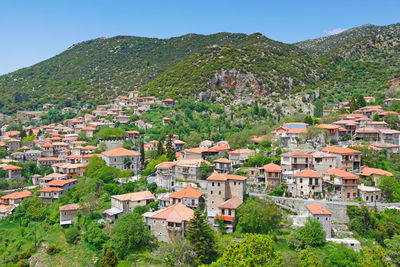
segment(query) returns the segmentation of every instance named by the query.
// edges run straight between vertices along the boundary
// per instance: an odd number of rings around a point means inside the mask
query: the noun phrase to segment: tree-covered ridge
[[[249,46],[260,42],[275,45],[281,44],[258,34],[249,35],[243,34],[219,33],[210,35],[189,34],[184,36],[167,39],[146,38],[142,37],[119,36],[111,38],[100,38],[76,44],[60,54],[54,57],[27,68],[22,69],[6,75],[0,76],[0,90],[2,97],[0,105],[4,111],[9,113],[18,109],[39,107],[44,103],[54,103],[69,106],[87,102],[94,103],[103,102],[112,97],[144,85],[169,68],[209,46],[218,45],[237,47]]]
[[[400,63],[400,35],[398,33],[394,35],[381,35],[364,38],[336,49],[322,59],[331,71],[320,85],[322,95],[326,96],[329,102],[334,102],[343,101],[351,95],[358,94],[373,95],[382,100],[387,95],[388,81],[400,76],[400,71],[398,67]]]
[[[352,28],[341,33],[319,38],[307,40],[295,43],[295,45],[303,49],[308,51],[312,54],[319,56],[327,54],[333,50],[344,45],[351,43],[361,38],[368,37],[368,36],[393,34],[399,32],[400,28],[400,23],[383,26],[379,26],[368,24],[353,28]]]

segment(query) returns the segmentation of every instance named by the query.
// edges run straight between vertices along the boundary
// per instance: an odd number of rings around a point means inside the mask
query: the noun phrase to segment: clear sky
[[[91,0],[0,0],[0,75],[5,73],[40,62],[61,52],[73,44],[82,41],[99,37],[109,37],[117,35],[128,35],[165,38],[191,33],[209,34],[219,32],[251,33],[259,32],[272,39],[288,43],[323,36],[365,24],[385,25],[400,22],[400,0],[394,0],[309,0],[263,0],[203,0],[199,1],[191,0],[164,0],[156,1],[150,0],[132,1],[112,0],[97,1]]]

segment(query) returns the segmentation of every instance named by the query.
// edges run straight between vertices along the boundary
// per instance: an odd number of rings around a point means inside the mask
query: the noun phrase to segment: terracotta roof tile
[[[115,195],[111,197],[122,201],[135,201],[146,200],[155,199],[154,195],[149,191],[143,191],[139,192],[136,192],[119,195]]]
[[[313,170],[309,169],[304,169],[306,170],[303,170],[294,174],[295,177],[300,177],[317,178],[322,178],[322,176],[317,172]]]
[[[307,208],[313,215],[331,215],[332,213],[325,207],[317,203],[315,203],[308,205]]]
[[[32,193],[30,191],[26,190],[22,191],[20,191],[9,194],[2,197],[0,198],[3,199],[14,199],[27,198],[32,196]]]
[[[170,198],[180,199],[185,198],[194,198],[196,199],[202,196],[202,192],[198,190],[191,186],[188,186],[181,190],[170,194]]]
[[[237,198],[233,197],[222,203],[218,206],[218,208],[225,209],[237,209],[243,202],[243,201]]]
[[[135,151],[130,150],[123,148],[117,148],[117,149],[106,151],[102,153],[102,155],[111,156],[138,156],[141,154]]]
[[[183,221],[189,221],[193,216],[194,215],[194,211],[183,204],[182,203],[178,203],[166,208],[161,210],[157,212],[150,217],[152,219],[163,219],[169,222],[181,223]]]
[[[358,179],[360,178],[356,175],[352,173],[351,173],[339,168],[335,168],[333,169],[329,170],[323,174],[326,175],[330,175],[328,176],[334,175],[340,177],[344,179]]]

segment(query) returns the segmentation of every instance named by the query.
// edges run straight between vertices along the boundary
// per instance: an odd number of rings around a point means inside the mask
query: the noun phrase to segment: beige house
[[[264,183],[270,188],[274,188],[279,187],[281,183],[281,179],[282,169],[279,165],[273,163],[269,163],[258,169],[258,182],[263,183]]]
[[[187,230],[189,221],[194,216],[194,211],[181,203],[178,203],[171,206],[161,210],[154,212],[148,212],[143,215],[145,223],[147,224],[152,232],[156,237],[158,241],[168,242],[176,238],[183,238],[186,230]]]
[[[335,168],[324,173],[324,188],[326,188],[326,197],[328,200],[339,201],[347,201],[354,200],[358,196],[357,187],[359,183],[359,177],[353,173],[347,172],[342,169]]]
[[[7,165],[2,168],[6,173],[5,178],[6,180],[17,179],[22,179],[22,168],[18,166],[12,165]]]
[[[23,199],[29,198],[33,195],[32,194],[30,191],[26,190],[22,191],[20,191],[9,194],[1,197],[2,203],[6,205],[8,205],[19,206],[21,203]]]
[[[196,181],[201,179],[201,163],[209,164],[209,162],[200,158],[198,159],[182,159],[175,162],[175,179],[182,179],[192,181]]]
[[[248,161],[249,156],[254,154],[255,152],[254,150],[246,149],[237,149],[239,150],[235,150],[228,152],[229,156],[229,159],[232,163],[232,165],[242,164]]]
[[[234,198],[229,199],[218,206],[218,213],[219,214],[214,217],[214,223],[213,225],[214,229],[217,229],[218,225],[216,220],[221,219],[223,220],[226,227],[226,231],[227,233],[231,233],[233,232],[237,222],[236,209],[244,202],[236,197],[232,197]]]
[[[351,172],[356,171],[360,169],[361,159],[361,152],[353,149],[344,147],[329,146],[322,150],[324,151],[331,154],[336,156],[336,164],[337,168],[341,168],[345,170],[345,171],[349,171]]]
[[[156,183],[158,188],[164,189],[171,190],[174,184],[173,180],[175,175],[175,163],[173,162],[162,162],[155,167],[156,169]]]
[[[367,166],[362,166],[360,176],[365,179],[371,184],[377,185],[380,177],[383,176],[388,176],[392,177],[393,175],[392,173],[387,171],[376,168],[372,168]]]
[[[322,176],[317,172],[313,170],[309,169],[305,169],[305,170],[295,173],[294,176],[296,179],[296,192],[292,195],[298,196],[304,198],[308,198],[312,197],[321,196],[322,194]]]
[[[202,196],[202,192],[198,190],[191,186],[188,186],[181,190],[170,194],[169,196],[171,204],[172,205],[178,203],[182,203],[186,206],[190,208],[194,208],[199,207],[202,209],[204,208],[204,199]]]
[[[295,150],[297,151],[289,152],[281,154],[281,166],[283,171],[302,170],[309,168],[310,168],[312,155],[304,152],[300,150]]]
[[[149,191],[144,191],[140,192],[129,193],[121,195],[116,195],[111,197],[111,208],[103,212],[107,220],[113,221],[117,219],[126,213],[131,212],[138,206],[145,206],[154,201],[155,199],[154,195]]]
[[[106,161],[106,165],[114,167],[120,169],[121,171],[128,170],[134,172],[136,176],[141,169],[140,154],[141,156],[141,154],[135,151],[130,150],[123,148],[117,148],[117,149],[106,151],[102,153],[102,158]],[[129,166],[126,164],[128,159],[130,162]]]
[[[363,185],[358,185],[358,195],[361,199],[362,201],[371,203],[378,202],[382,201],[381,189],[374,187],[367,186]]]

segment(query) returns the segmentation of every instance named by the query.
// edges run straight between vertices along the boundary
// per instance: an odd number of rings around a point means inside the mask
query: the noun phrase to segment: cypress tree
[[[215,242],[213,232],[207,220],[206,215],[201,212],[200,208],[196,208],[194,212],[194,216],[192,218],[189,222],[189,227],[186,236],[190,243],[191,243],[199,261],[202,263],[206,263],[210,261],[211,257],[215,252],[214,246]]]
[[[165,153],[162,142],[160,139],[157,145],[157,157],[158,157],[164,154]]]
[[[172,144],[172,137],[171,134],[168,138],[166,145],[166,155],[169,161],[174,161],[176,158],[176,152],[173,147]]]
[[[139,145],[141,157],[140,158],[142,167],[144,166],[145,158],[144,143],[143,139],[140,139],[139,141]]]
[[[315,117],[319,118],[323,116],[323,104],[322,100],[318,99],[317,101],[316,99],[314,110],[314,117]]]

